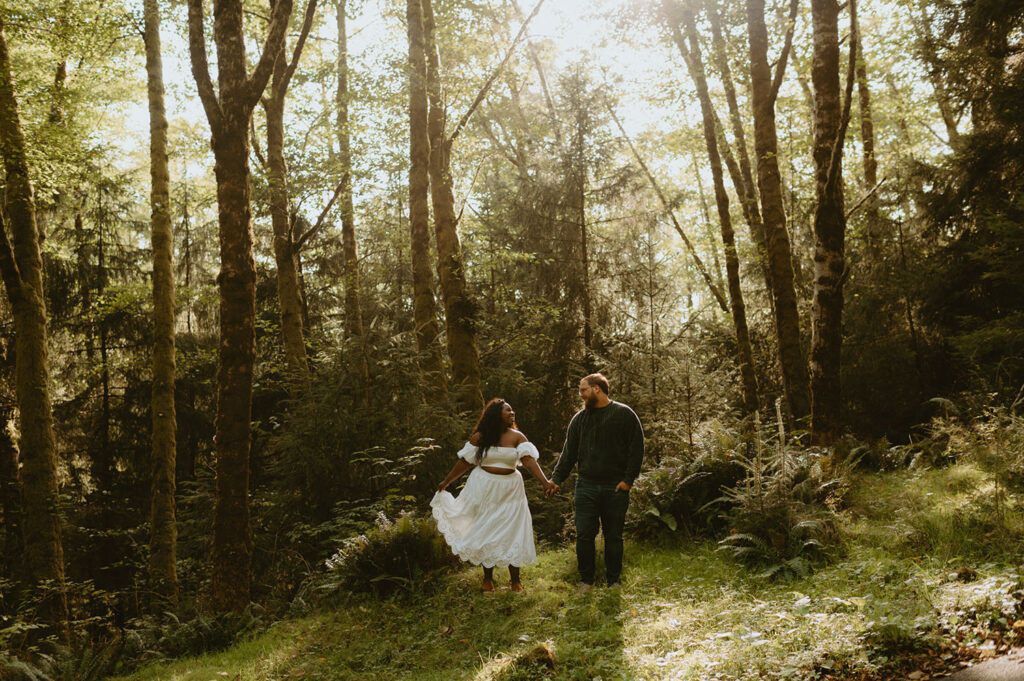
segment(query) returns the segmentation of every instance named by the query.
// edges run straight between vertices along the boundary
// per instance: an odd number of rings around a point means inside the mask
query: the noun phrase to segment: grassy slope
[[[479,594],[477,569],[468,568],[449,580],[446,590],[401,602],[358,600],[345,607],[277,625],[259,637],[221,653],[145,668],[130,680],[214,681],[223,678],[251,681],[267,679],[375,679],[421,681],[525,679],[537,676],[513,671],[511,659],[541,642],[548,642],[556,655],[555,679],[614,679],[805,678],[811,669],[868,669],[885,660],[886,652],[868,648],[865,639],[904,648],[911,644],[915,624],[926,629],[936,621],[936,608],[950,613],[1003,587],[998,579],[1015,580],[1014,556],[1021,548],[1020,511],[1000,514],[985,501],[993,496],[985,475],[966,465],[942,470],[868,475],[857,480],[844,513],[845,556],[805,579],[787,583],[762,581],[704,543],[664,546],[627,544],[627,572],[621,593],[600,588],[581,596],[574,589],[574,554],[569,546],[543,551],[538,565],[524,570],[526,593]],[[969,565],[990,580],[972,584],[946,580],[950,570]]]

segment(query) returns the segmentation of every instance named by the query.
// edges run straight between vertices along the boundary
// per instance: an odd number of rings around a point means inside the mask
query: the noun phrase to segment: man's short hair
[[[592,387],[599,387],[606,395],[610,395],[610,391],[608,379],[602,373],[594,373],[582,378]]]

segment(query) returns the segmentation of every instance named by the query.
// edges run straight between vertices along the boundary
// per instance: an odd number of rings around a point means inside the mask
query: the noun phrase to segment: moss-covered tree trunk
[[[685,6],[679,14],[689,45],[688,56],[684,39],[677,22],[672,20],[672,28],[676,41],[683,52],[700,101],[703,121],[703,129],[712,175],[715,196],[725,254],[726,273],[733,323],[737,341],[737,353],[745,412],[752,413],[758,409],[758,400],[756,376],[743,296],[740,281],[739,261],[736,249],[728,196],[725,188],[722,165],[718,147],[714,113],[706,79],[706,75],[693,13],[689,8]]]
[[[267,166],[271,217],[274,237],[273,241],[282,334],[286,362],[292,375],[301,380],[308,378],[309,372],[303,325],[303,305],[292,220],[290,214],[290,197],[287,179],[287,167],[284,150],[284,123],[285,101],[290,81],[302,51],[316,5],[316,0],[311,0],[291,62],[286,55],[286,45],[282,43],[281,50],[276,60],[268,94],[262,100],[267,126]]]
[[[428,131],[427,67],[426,62],[422,6],[420,0],[407,0],[407,18],[409,45],[409,98],[410,138],[409,207],[413,285],[413,306],[415,330],[423,377],[429,395],[438,399],[447,395],[447,387],[432,281],[429,224],[429,177],[430,147]]]
[[[50,392],[45,301],[40,244],[30,172],[7,44],[4,19],[0,15],[0,150],[5,168],[6,215],[10,223],[9,227],[0,218],[0,269],[12,309],[15,329],[15,381],[19,410],[21,469],[24,499],[25,573],[34,584],[49,580],[52,588],[43,605],[43,615],[67,637],[68,606],[64,589],[65,579],[57,472],[57,449]]]
[[[758,190],[760,196],[773,298],[775,302],[775,322],[783,386],[790,415],[797,420],[807,417],[810,412],[809,378],[800,343],[800,329],[790,243],[787,229],[778,159],[778,148],[775,113],[776,88],[768,61],[768,37],[764,16],[764,0],[746,0],[751,76],[751,92],[754,120],[754,135]]]
[[[758,261],[770,299],[771,283],[770,272],[767,262],[764,226],[758,201],[757,189],[753,177],[753,173],[746,136],[724,38],[721,29],[721,22],[717,7],[713,3],[709,3],[708,16],[712,34],[714,60],[720,75],[729,112],[729,121],[734,140],[737,173],[730,169],[735,191],[740,196],[742,209],[758,254]]]
[[[176,457],[175,368],[175,291],[173,269],[173,233],[170,214],[170,188],[167,143],[168,126],[165,109],[158,0],[144,0],[144,30],[150,123],[151,203],[151,229],[153,273],[154,331],[153,369],[151,405],[152,417],[152,446],[149,573],[152,590],[157,597],[156,608],[176,607],[178,595],[176,564],[177,527],[175,509]]]
[[[483,405],[478,349],[476,339],[477,307],[468,290],[462,252],[458,235],[450,161],[452,142],[446,135],[444,103],[441,96],[439,55],[436,40],[435,20],[431,0],[422,0],[424,46],[427,66],[427,91],[429,106],[428,121],[430,190],[434,215],[434,224],[438,258],[437,267],[445,311],[448,353],[451,364],[452,388],[460,410],[478,411]]]
[[[24,571],[23,503],[19,468],[20,464],[16,443],[9,429],[4,427],[0,429],[0,511],[3,517],[3,552],[0,558],[0,577],[11,579],[18,583],[23,583],[27,580]],[[6,425],[14,418],[16,411],[16,401],[6,388],[12,382],[13,367],[9,366],[5,351],[0,356],[0,398],[0,424]]]
[[[814,214],[815,251],[810,364],[810,382],[812,399],[811,426],[812,440],[818,444],[830,445],[839,435],[841,398],[840,368],[846,223],[842,179],[842,156],[848,113],[843,111],[839,73],[840,57],[838,20],[839,6],[836,0],[811,0],[813,35],[812,77],[815,105],[814,114],[815,128],[813,154],[816,170],[816,202]],[[851,59],[855,58],[856,42],[855,38],[851,43]],[[848,108],[852,89],[851,80],[846,103]],[[851,0],[849,5],[855,17],[855,2]]]
[[[190,48],[193,75],[211,127],[217,186],[219,235],[221,268],[218,278],[220,305],[220,328],[215,441],[217,464],[217,487],[213,521],[213,544],[211,554],[211,605],[218,612],[243,610],[249,603],[252,543],[249,519],[248,491],[251,430],[252,381],[254,370],[255,274],[251,218],[248,128],[252,112],[262,95],[283,45],[292,7],[291,0],[278,0],[274,5],[265,47],[251,76],[247,74],[242,0],[218,0],[214,7],[214,36],[218,60],[218,92],[214,91],[208,68],[203,17],[203,0],[188,0]]]
[[[878,166],[875,151],[875,136],[866,58],[863,49],[863,38],[858,25],[854,27],[853,33],[857,38],[857,64],[856,69],[862,150],[864,190],[869,192],[875,189],[878,182]],[[874,255],[879,255],[879,204],[876,196],[870,196],[865,207],[866,237],[869,248]]]

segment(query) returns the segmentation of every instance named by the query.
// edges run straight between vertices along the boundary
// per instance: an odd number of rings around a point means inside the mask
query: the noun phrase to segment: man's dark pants
[[[606,579],[609,585],[619,582],[622,570],[623,552],[623,528],[629,501],[629,491],[614,491],[618,483],[596,483],[578,477],[575,489],[576,552],[581,581],[593,585],[595,572],[595,540],[599,527],[603,533],[605,546]]]

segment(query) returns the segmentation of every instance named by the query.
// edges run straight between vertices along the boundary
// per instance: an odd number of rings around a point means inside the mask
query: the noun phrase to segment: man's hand
[[[558,493],[560,489],[560,486],[552,481],[549,481],[549,484],[546,485],[544,491],[546,497],[550,497],[553,495]]]
[[[629,491],[632,486],[623,481],[620,481],[616,487],[614,492],[625,491]]]

